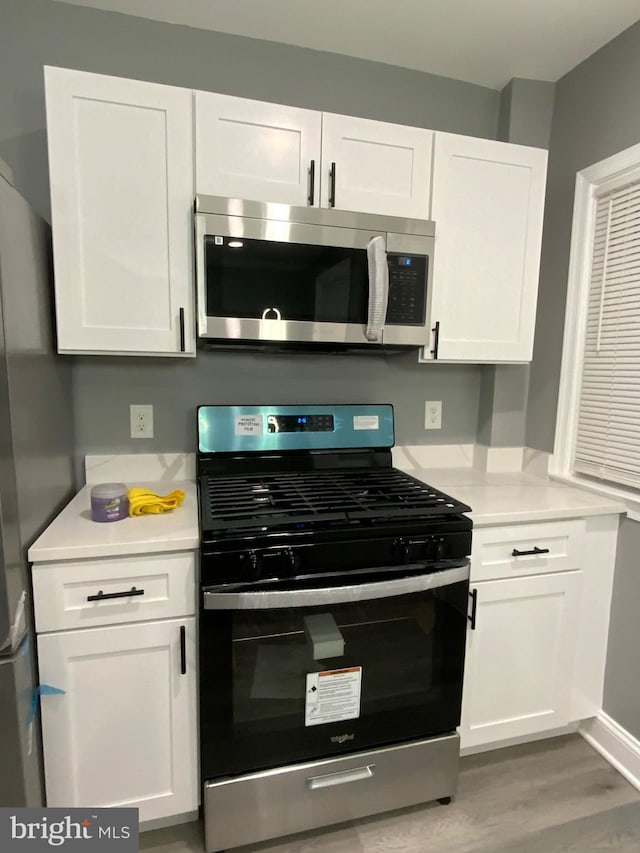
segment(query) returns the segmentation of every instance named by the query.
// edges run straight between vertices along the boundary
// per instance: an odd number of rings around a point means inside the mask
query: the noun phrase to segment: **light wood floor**
[[[566,853],[592,853],[613,850],[623,853],[640,853],[640,793],[611,767],[577,734],[462,758],[458,794],[451,806],[428,804],[322,830],[235,849],[234,853]],[[183,826],[146,833],[141,836],[139,849],[155,853],[203,853],[202,832],[199,822]]]

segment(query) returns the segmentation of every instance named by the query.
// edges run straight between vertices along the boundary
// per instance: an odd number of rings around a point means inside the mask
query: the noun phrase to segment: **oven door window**
[[[251,319],[277,319],[297,321],[358,324],[366,323],[368,306],[368,270],[366,249],[359,249],[277,242],[254,239],[239,239],[206,236],[205,244],[207,315],[211,317]]]
[[[296,609],[203,612],[201,673],[202,761],[205,778],[318,758],[453,731],[459,722],[466,629],[467,583],[457,583],[437,590],[362,602]]]

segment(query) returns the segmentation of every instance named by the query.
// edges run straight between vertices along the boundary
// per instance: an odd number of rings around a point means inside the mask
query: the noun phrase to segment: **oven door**
[[[422,345],[428,341],[425,323],[429,260],[426,253],[434,241],[427,237],[390,234],[363,229],[208,214],[196,214],[196,245],[199,335],[206,339],[314,344],[375,345]]]
[[[452,732],[459,725],[466,633],[469,568],[467,564],[441,571],[350,585],[235,593],[203,591],[200,636],[201,753],[202,771],[205,780]]]

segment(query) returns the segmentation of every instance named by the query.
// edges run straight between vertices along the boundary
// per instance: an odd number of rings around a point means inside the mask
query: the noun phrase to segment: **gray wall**
[[[534,358],[532,363],[527,411],[526,444],[549,452],[553,449],[563,336],[575,177],[578,171],[640,141],[640,100],[638,94],[640,75],[640,21],[570,72],[557,83],[550,149]]]
[[[0,153],[14,170],[16,184],[41,212],[48,214],[48,186],[42,65],[50,64],[201,89],[489,138],[496,137],[500,93],[496,91],[428,74],[342,56],[156,22],[45,0],[0,0]],[[335,401],[391,402],[396,404],[399,442],[472,442],[476,438],[480,373],[478,367],[418,366],[416,353],[387,358],[280,356],[204,353],[192,360],[74,358],[75,417],[78,453],[116,451],[186,450],[194,448],[194,406],[202,402]],[[154,403],[156,437],[153,441],[131,440],[128,435],[128,404]],[[443,400],[443,430],[424,432],[424,400]]]
[[[499,103],[498,91],[442,77],[344,56],[158,22],[46,0],[0,0],[0,154],[13,169],[17,188],[44,214],[49,210],[42,66],[48,64],[223,93],[334,112],[490,138],[496,137]]]
[[[640,102],[638,91],[640,76],[640,21],[570,72],[557,83],[554,117],[552,126],[535,350],[531,368],[526,437],[527,445],[545,450],[553,449],[560,372],[575,176],[578,171],[640,141]],[[635,736],[640,738],[640,654],[640,621],[637,614],[640,597],[640,525],[625,519],[619,535],[605,686],[604,710]]]
[[[526,423],[526,411],[529,383],[529,365],[489,365],[482,369],[478,423],[478,442],[492,446],[521,446],[525,443]],[[501,91],[497,138],[503,141],[543,148],[548,148],[552,123],[555,88],[555,83],[515,78]]]
[[[74,393],[78,402],[76,418],[76,443],[81,450],[100,453],[119,449],[125,452],[152,452],[156,449],[177,450],[195,450],[195,407],[199,404],[245,404],[326,402],[345,403],[389,402],[395,406],[397,443],[410,444],[425,443],[425,438],[440,444],[443,434],[449,442],[466,443],[475,441],[477,419],[480,371],[478,367],[447,365],[418,365],[416,352],[389,356],[286,355],[282,354],[213,352],[200,354],[194,359],[77,358],[74,374]],[[154,440],[129,439],[129,403],[154,404]],[[424,431],[424,402],[428,399],[444,400],[442,431]]]
[[[621,524],[616,561],[604,694],[604,711],[636,738],[640,738],[640,656],[638,652],[640,645],[640,621],[637,616],[640,602],[640,524],[625,518]]]

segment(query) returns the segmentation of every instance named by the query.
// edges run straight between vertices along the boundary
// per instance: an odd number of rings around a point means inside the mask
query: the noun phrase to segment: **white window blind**
[[[587,323],[577,436],[574,463],[576,471],[640,489],[640,180],[598,196],[596,204]]]

